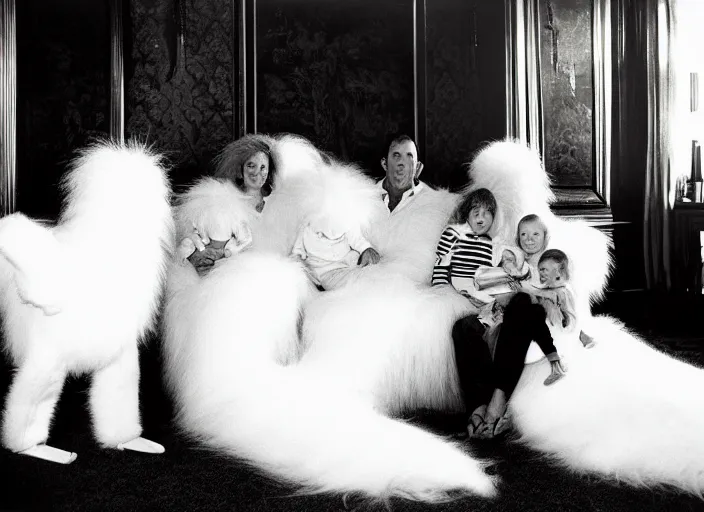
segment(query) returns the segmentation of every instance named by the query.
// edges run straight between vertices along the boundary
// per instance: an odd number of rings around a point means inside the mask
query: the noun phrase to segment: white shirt
[[[390,216],[401,210],[411,202],[415,196],[419,195],[427,186],[422,182],[419,182],[418,185],[413,186],[402,194],[402,199],[393,211],[390,211]],[[383,186],[385,179],[380,180],[377,185],[381,192],[382,199],[387,207],[388,209],[389,201],[389,193]]]
[[[299,233],[293,247],[292,254],[300,256],[308,265],[318,277],[329,271],[356,266],[360,254],[372,246],[364,237],[359,230],[355,229],[340,233],[325,233],[324,230],[317,229],[308,221]]]

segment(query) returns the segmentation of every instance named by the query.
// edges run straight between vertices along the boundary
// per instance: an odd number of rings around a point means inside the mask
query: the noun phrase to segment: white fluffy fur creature
[[[17,369],[7,397],[2,424],[2,443],[9,450],[61,462],[71,462],[75,455],[45,445],[56,403],[67,375],[91,372],[90,405],[95,437],[105,447],[152,452],[164,451],[161,446],[141,437],[138,396],[139,384],[138,344],[154,323],[173,235],[169,185],[159,157],[137,144],[124,145],[101,143],[87,150],[74,163],[63,184],[66,194],[64,209],[55,227],[40,224],[19,213],[0,219],[0,292],[4,329],[5,347]]]
[[[424,408],[455,411],[461,407],[450,332],[454,321],[472,309],[453,289],[428,287],[437,240],[458,198],[446,192],[428,190],[404,216],[387,214],[374,190],[374,185],[352,168],[335,163],[326,164],[307,143],[288,138],[269,139],[280,175],[261,217],[252,221],[253,247],[224,261],[202,280],[190,266],[175,261],[169,269],[164,342],[167,380],[176,400],[181,424],[208,445],[247,460],[278,478],[300,484],[307,491],[360,492],[377,499],[395,495],[426,501],[445,500],[450,490],[491,496],[494,483],[465,448],[391,417],[402,411]],[[635,483],[669,483],[699,493],[704,487],[704,442],[699,437],[704,421],[691,397],[681,397],[676,388],[691,389],[704,383],[704,372],[657,353],[610,319],[591,319],[588,302],[601,294],[611,267],[606,236],[580,222],[566,222],[554,216],[547,207],[551,196],[539,157],[514,142],[498,142],[481,151],[471,166],[472,188],[487,187],[496,195],[500,208],[494,235],[510,240],[521,215],[538,212],[551,231],[551,246],[562,248],[573,261],[573,282],[585,329],[599,341],[596,349],[585,350],[574,334],[557,340],[568,365],[568,376],[555,386],[541,385],[550,370],[545,360],[527,366],[510,405],[518,432],[530,446],[555,456],[576,470],[594,472]],[[309,213],[332,208],[344,204],[344,218],[356,220],[383,257],[378,265],[355,269],[355,276],[343,288],[321,293],[311,287],[300,264],[287,257],[300,221]],[[211,211],[200,183],[182,199],[191,212]],[[227,187],[210,184],[218,194],[228,194]],[[190,229],[190,219],[182,215],[183,229]]]

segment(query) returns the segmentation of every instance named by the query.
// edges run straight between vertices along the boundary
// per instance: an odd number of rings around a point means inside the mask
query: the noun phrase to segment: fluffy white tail
[[[165,349],[167,358],[167,378],[180,406],[180,421],[187,429],[210,445],[243,457],[274,476],[303,486],[306,492],[357,492],[376,498],[398,496],[427,501],[446,500],[449,492],[456,491],[489,496],[494,493],[494,481],[483,472],[483,464],[473,459],[461,449],[437,436],[400,421],[390,419],[376,412],[366,398],[332,382],[321,382],[310,369],[296,364],[300,350],[297,339],[298,312],[313,293],[302,269],[294,262],[272,254],[251,252],[238,255],[215,270],[201,282],[173,293],[166,310],[167,336]]]
[[[700,495],[704,488],[704,399],[699,392],[704,386],[704,371],[656,351],[609,318],[596,318],[590,325],[590,332],[598,341],[597,347],[583,350],[575,338],[567,357],[568,372],[565,378],[550,387],[543,386],[542,382],[549,372],[546,363],[536,363],[527,367],[512,400],[512,409],[523,440],[534,448],[549,453],[575,470],[599,473],[636,485],[650,485],[669,484]]]

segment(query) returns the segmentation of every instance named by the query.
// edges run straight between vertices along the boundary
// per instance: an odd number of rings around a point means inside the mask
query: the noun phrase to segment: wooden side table
[[[704,203],[682,203],[678,202],[673,209],[671,218],[672,248],[672,282],[674,290],[697,294],[702,294],[702,265],[700,232],[704,231]]]

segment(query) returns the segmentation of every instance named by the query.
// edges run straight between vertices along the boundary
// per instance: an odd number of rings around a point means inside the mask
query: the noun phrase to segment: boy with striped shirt
[[[470,193],[457,208],[453,220],[458,223],[447,226],[442,235],[436,251],[436,261],[433,273],[433,285],[450,285],[467,298],[478,308],[483,308],[486,304],[476,297],[478,293],[473,279],[479,266],[493,266],[495,259],[495,245],[488,233],[494,221],[497,205],[494,195],[488,189],[479,189]],[[479,320],[478,315],[474,313],[457,320],[452,331],[453,344],[460,387],[468,414],[484,402],[486,396],[490,396],[493,391],[492,358],[485,340],[487,326]]]
[[[432,280],[433,285],[448,284],[467,297],[477,306],[481,306],[472,295],[476,294],[474,279],[477,269],[481,266],[493,266],[495,258],[495,246],[488,233],[493,223],[497,207],[496,199],[489,190],[483,188],[471,192],[458,207],[455,217],[460,223],[448,225],[443,232],[436,250],[436,260]]]

